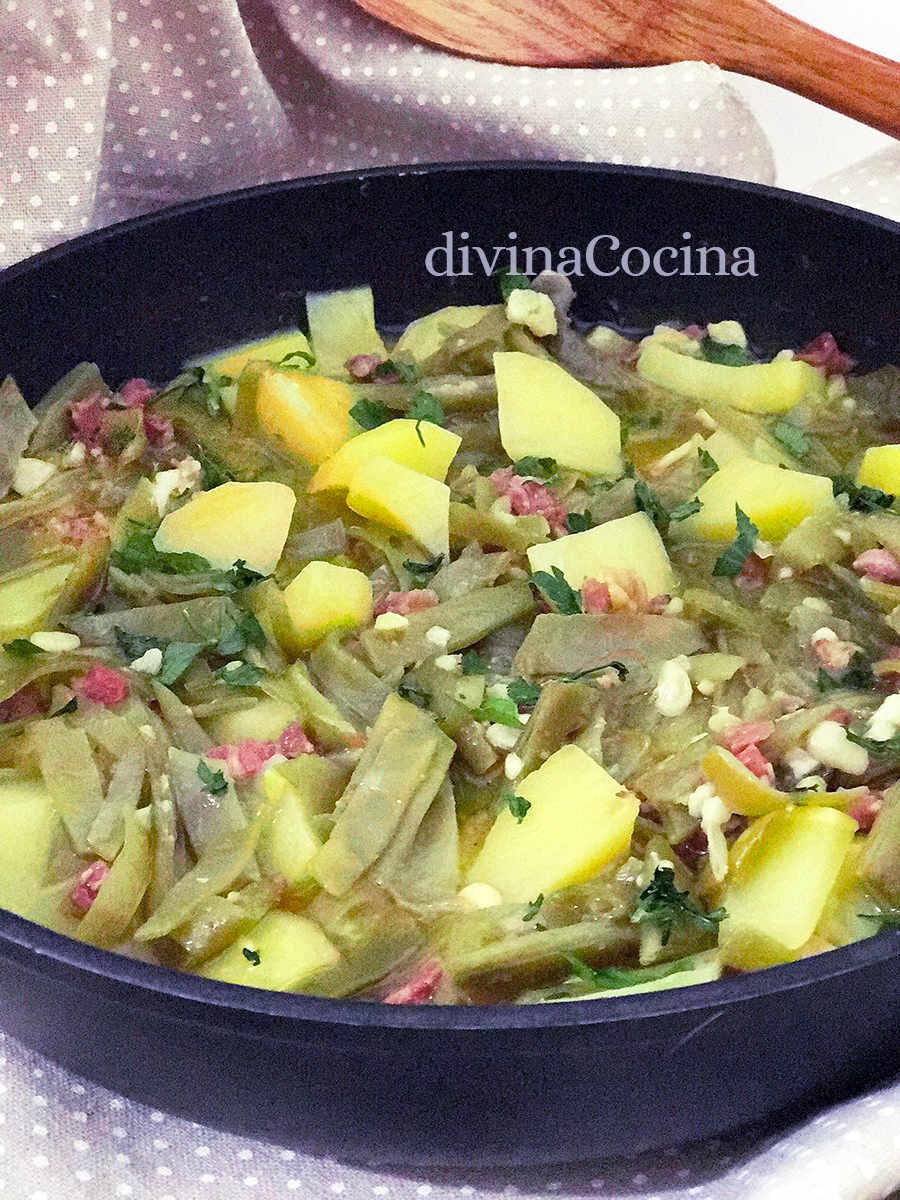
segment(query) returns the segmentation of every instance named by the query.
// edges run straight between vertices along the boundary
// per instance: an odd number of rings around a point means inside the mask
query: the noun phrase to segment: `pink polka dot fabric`
[[[562,159],[666,166],[769,182],[774,178],[772,155],[756,122],[719,69],[697,62],[660,69],[600,70],[538,69],[479,62],[426,47],[366,15],[348,0],[55,0],[0,0],[0,266],[10,263],[76,233],[186,199],[264,181],[368,166],[444,160]]]

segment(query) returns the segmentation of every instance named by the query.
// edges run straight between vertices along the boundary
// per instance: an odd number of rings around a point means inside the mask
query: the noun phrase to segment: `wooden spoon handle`
[[[725,69],[752,76],[780,86],[847,115],[892,136],[900,138],[900,63],[860,48],[817,29],[769,5],[753,0],[706,1],[701,5],[695,1],[692,12],[683,14],[688,40],[696,46],[706,42],[714,51],[713,61]]]
[[[848,115],[893,136],[900,137],[900,64],[849,44],[776,9],[764,0],[528,0],[522,7],[507,0],[356,0],[360,7],[392,25],[443,48],[494,61],[540,66],[646,66],[698,59],[779,85]]]

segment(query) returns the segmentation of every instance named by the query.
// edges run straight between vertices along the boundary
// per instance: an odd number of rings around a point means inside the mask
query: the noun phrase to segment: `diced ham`
[[[147,380],[139,378],[132,378],[123,383],[118,390],[118,395],[126,407],[142,407],[155,396],[156,390]]]
[[[107,397],[95,393],[70,404],[68,410],[73,440],[81,443],[88,449],[100,448],[103,415],[110,403]]]
[[[679,842],[673,846],[673,850],[680,860],[692,871],[697,872],[703,864],[708,853],[708,837],[699,824]]]
[[[431,1002],[444,974],[439,964],[433,962],[423,965],[415,976],[407,983],[390,992],[384,999],[384,1003],[391,1004],[413,1004],[426,1003]]]
[[[857,824],[860,833],[869,833],[873,826],[877,815],[882,806],[882,799],[880,795],[872,791],[868,791],[848,808],[848,814]]]
[[[98,859],[82,872],[70,895],[72,906],[82,913],[86,913],[91,907],[97,895],[102,884],[110,872],[110,866],[102,860]]]
[[[827,720],[838,724],[847,727],[851,724],[854,719],[853,714],[845,708],[839,707],[835,707],[828,715]]]
[[[389,592],[375,603],[373,610],[375,616],[390,612],[403,615],[424,611],[437,605],[439,601],[435,592],[430,589],[425,588],[406,591]]]
[[[607,584],[594,579],[585,579],[581,586],[582,606],[585,613],[604,613],[610,610],[612,603],[610,590]]]
[[[371,380],[376,369],[383,360],[376,355],[366,354],[359,354],[351,357],[344,364],[347,371],[355,380],[366,381]]]
[[[768,572],[767,561],[752,553],[747,556],[741,570],[734,580],[734,585],[743,591],[754,591],[766,586]]]
[[[855,364],[855,360],[838,348],[836,340],[830,332],[823,332],[794,354],[795,358],[800,359],[819,369],[826,375],[847,374]]]
[[[62,540],[71,544],[76,547],[80,547],[97,536],[98,532],[104,532],[108,527],[108,522],[102,513],[98,512],[89,517],[75,515],[69,516],[51,516],[47,523],[50,530]]]
[[[549,487],[536,481],[523,478],[515,473],[512,467],[496,469],[490,477],[499,496],[506,497],[512,516],[533,515],[544,516],[553,534],[558,537],[568,534],[566,522],[568,511],[565,505]]]
[[[143,430],[149,444],[154,447],[158,454],[162,452],[168,452],[174,449],[175,439],[174,429],[171,421],[150,411],[143,411]]]
[[[707,335],[706,327],[702,327],[696,324],[692,324],[685,327],[681,332],[685,335],[701,343]]]
[[[890,584],[900,584],[900,561],[893,554],[883,549],[872,549],[862,553],[852,562],[853,569],[867,579]]]
[[[774,767],[759,749],[758,743],[764,741],[775,732],[775,725],[770,721],[760,720],[740,723],[726,728],[721,734],[722,744],[749,770],[759,778],[766,778],[770,780],[774,779]]]
[[[0,703],[0,724],[6,724],[43,714],[46,708],[40,693],[35,684],[27,684]]]
[[[108,707],[114,707],[124,702],[130,694],[129,680],[120,672],[100,664],[94,664],[86,673],[72,682],[72,687],[79,699],[86,699]]]
[[[285,727],[278,740],[278,752],[290,759],[303,755],[315,753],[315,746],[298,723],[294,722]]]
[[[277,754],[289,759],[305,754],[315,753],[315,747],[298,723],[291,723],[282,732],[278,741],[248,738],[240,742],[217,745],[205,751],[206,757],[224,762],[232,779],[241,780],[253,777]]]
[[[833,637],[821,637],[816,639],[811,643],[813,652],[818,661],[826,671],[839,672],[846,670],[859,649],[856,644]]]

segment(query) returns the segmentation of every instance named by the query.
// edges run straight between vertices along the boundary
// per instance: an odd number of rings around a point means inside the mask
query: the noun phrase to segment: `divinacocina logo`
[[[597,234],[584,247],[564,246],[554,249],[544,246],[517,246],[517,232],[510,231],[507,245],[494,245],[489,249],[470,243],[468,232],[444,231],[442,244],[430,248],[424,257],[427,272],[436,277],[472,276],[482,271],[489,276],[501,272],[535,275],[544,270],[554,270],[565,275],[582,276],[588,273],[609,278],[620,273],[634,277],[651,272],[660,276],[757,276],[755,252],[750,246],[739,246],[727,249],[717,245],[693,244],[691,231],[682,232],[680,246],[664,245],[650,249],[635,244],[623,248],[619,237],[610,233]]]

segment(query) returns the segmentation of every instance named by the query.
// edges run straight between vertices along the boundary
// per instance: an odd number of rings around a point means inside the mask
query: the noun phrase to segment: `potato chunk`
[[[287,587],[283,594],[285,605],[295,630],[297,643],[304,648],[315,645],[331,630],[352,629],[368,621],[372,611],[372,586],[365,574],[359,570],[323,561],[314,561],[307,564]]]
[[[399,531],[408,533],[433,555],[447,555],[449,544],[449,514],[450,490],[445,484],[422,473],[401,465],[383,456],[374,455],[361,462],[354,474],[347,495],[347,505],[360,515],[371,518]]]
[[[208,491],[196,493],[187,503],[164,518],[153,539],[154,546],[161,552],[190,552],[206,558],[214,568],[227,569],[242,559],[249,568],[263,575],[271,574],[278,562],[286,540],[296,500],[293,490],[282,483],[262,481],[258,482],[228,482]]]
[[[0,907],[24,916],[37,899],[44,880],[44,875],[53,840],[59,823],[50,794],[38,784],[24,781],[4,783],[0,788]]]
[[[499,352],[494,355],[501,440],[504,450],[514,462],[526,456],[551,457],[562,466],[592,474],[617,474],[621,466],[620,418],[592,391],[553,361],[520,352]]]
[[[238,937],[231,947],[199,969],[197,973],[207,978],[264,989],[284,991],[296,988],[325,968],[334,965],[341,957],[339,952],[315,923],[304,917],[288,912],[275,910],[269,913],[248,934]]]
[[[728,461],[700,487],[697,496],[702,506],[699,512],[689,519],[690,525],[701,535],[712,538],[733,538],[736,534],[735,504],[739,506],[756,526],[761,538],[778,541],[814,511],[832,500],[833,490],[830,478],[787,469],[746,457],[736,457]]]
[[[531,804],[520,823],[508,808],[500,812],[468,874],[467,883],[485,883],[495,888],[507,903],[525,902],[587,879],[628,849],[639,807],[638,800],[578,746],[566,745],[549,757],[540,768],[524,778],[516,787],[517,795]]]
[[[570,586],[577,589],[589,578],[610,584],[622,579],[625,572],[635,572],[644,583],[649,597],[670,593],[676,584],[667,552],[653,523],[642,513],[636,513],[604,523],[584,532],[567,535],[550,542],[531,547],[526,553],[532,571],[550,571],[554,565],[561,570]]]
[[[299,455],[312,465],[317,466],[337,450],[350,434],[349,412],[354,402],[349,387],[341,381],[301,371],[284,372],[266,370],[260,373],[256,398],[257,418],[264,429],[282,441],[289,450]]]
[[[360,464],[370,455],[380,455],[398,464],[443,482],[461,441],[459,436],[432,422],[398,418],[351,438],[320,466],[309,485],[308,490],[314,492],[328,488],[349,488]]]
[[[866,450],[862,460],[857,480],[859,484],[874,487],[886,493],[894,495],[900,494],[900,444],[892,444],[872,447]]]

